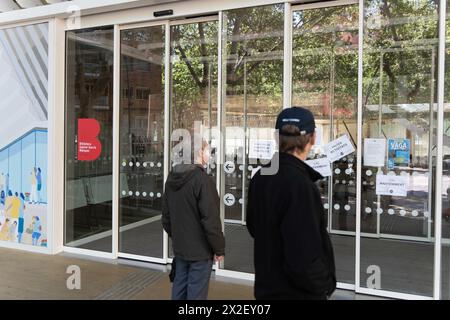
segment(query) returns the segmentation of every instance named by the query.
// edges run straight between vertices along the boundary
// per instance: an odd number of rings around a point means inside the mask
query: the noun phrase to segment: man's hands
[[[223,254],[222,256],[220,256],[214,255],[214,260],[217,262],[219,262],[223,260],[224,258]]]

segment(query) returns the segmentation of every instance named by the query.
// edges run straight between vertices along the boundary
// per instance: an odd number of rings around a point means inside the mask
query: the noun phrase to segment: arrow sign
[[[225,205],[230,206],[234,205],[235,203],[235,198],[233,194],[232,194],[229,193],[224,195],[224,201]]]
[[[233,173],[235,170],[235,166],[234,162],[230,161],[226,161],[228,162],[225,162],[224,167],[224,171],[229,174]]]

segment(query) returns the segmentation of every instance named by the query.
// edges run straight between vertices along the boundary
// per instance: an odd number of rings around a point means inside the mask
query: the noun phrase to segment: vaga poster
[[[388,141],[388,168],[391,169],[397,166],[408,166],[410,163],[410,139],[398,138],[395,139],[391,138]]]

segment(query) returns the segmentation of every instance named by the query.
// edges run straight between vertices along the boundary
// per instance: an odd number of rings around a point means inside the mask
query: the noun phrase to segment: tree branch
[[[179,45],[176,46],[176,47],[179,51],[182,57],[182,58],[186,64],[196,84],[197,84],[201,89],[203,85],[195,71],[187,57],[185,52],[183,48]]]
[[[204,24],[200,23],[198,25],[200,40],[200,52],[202,57],[206,57],[208,56],[207,49],[205,43],[205,35],[203,25]],[[204,58],[202,62],[203,66],[202,87],[206,87],[206,86],[208,82],[208,76],[209,62],[205,59]]]

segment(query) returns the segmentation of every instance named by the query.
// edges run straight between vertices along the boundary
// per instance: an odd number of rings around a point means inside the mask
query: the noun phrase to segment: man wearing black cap
[[[325,216],[320,194],[315,182],[323,177],[304,162],[315,142],[315,123],[313,114],[307,109],[298,106],[282,110],[277,119],[276,126],[279,137],[279,152],[274,155],[272,162],[279,161],[278,171],[272,175],[265,175],[263,170],[259,170],[252,179],[249,187],[247,211],[247,227],[254,240],[255,283],[254,292],[256,299],[314,299],[325,300],[332,294],[336,287],[335,269],[333,249],[326,227]]]

